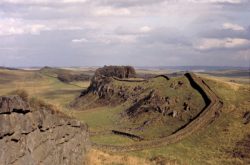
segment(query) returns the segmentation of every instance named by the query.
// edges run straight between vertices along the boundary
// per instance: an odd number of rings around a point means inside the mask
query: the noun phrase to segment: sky
[[[190,66],[194,65],[205,66],[239,66],[250,67],[250,0],[0,0],[0,66],[17,67],[40,66],[91,66],[114,65],[153,66]]]

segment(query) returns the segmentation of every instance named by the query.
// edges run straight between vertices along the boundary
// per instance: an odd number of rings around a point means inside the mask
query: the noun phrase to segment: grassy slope
[[[123,104],[116,107],[102,107],[88,110],[80,111],[74,111],[70,114],[80,120],[85,121],[90,127],[90,132],[107,132],[113,129],[128,132],[145,137],[147,139],[152,139],[161,137],[169,135],[185,123],[184,121],[181,121],[168,116],[159,118],[157,113],[153,114],[141,116],[133,121],[127,119],[120,116],[120,113],[127,109],[131,104],[130,100]],[[145,91],[141,95],[147,94],[151,89],[155,89],[160,96],[164,97],[169,96],[170,98],[177,97],[182,101],[191,95],[192,99],[191,101],[192,106],[197,108],[197,110],[201,110],[205,105],[203,99],[197,91],[190,87],[189,81],[184,77],[173,78],[168,81],[165,78],[160,77],[152,79],[148,82],[126,82],[113,80],[112,84],[115,88],[119,88],[120,86],[124,86],[128,87],[127,92],[131,93],[134,87],[139,85],[144,87]],[[101,144],[123,145],[126,144],[136,143],[136,142],[126,138],[115,135],[110,134],[106,135],[99,134],[99,135],[92,136],[92,141]],[[154,117],[158,117],[156,121],[143,129],[142,131],[134,130],[128,131],[128,128],[135,128],[141,126],[144,121]],[[179,89],[173,89],[169,87],[173,82],[177,82],[182,81],[185,85]],[[182,108],[183,102],[178,105]]]
[[[222,73],[218,74],[217,72],[217,74],[209,73],[197,73],[200,75],[204,77],[208,77],[215,80],[225,82],[239,84],[248,84],[250,83],[250,73],[248,72],[244,74],[248,74],[249,76],[245,75],[243,77],[240,73],[237,77],[237,75],[233,75],[232,78],[230,75],[234,73],[227,71],[230,73],[226,74]]]
[[[137,156],[145,158],[151,158],[155,156],[162,155],[168,159],[172,160],[176,160],[181,164],[213,164],[224,165],[231,164],[244,164],[245,162],[239,159],[234,158],[228,153],[233,149],[236,142],[241,140],[246,134],[250,134],[250,124],[246,125],[242,125],[242,119],[243,113],[249,110],[250,90],[250,86],[241,84],[228,82],[228,78],[224,78],[210,77],[209,75],[208,83],[223,100],[225,104],[222,112],[219,118],[206,128],[201,130],[179,143],[161,147],[156,149],[152,149],[138,152],[126,153],[121,155]],[[18,71],[0,70],[0,95],[4,95],[16,89],[25,89],[32,95],[45,99],[52,103],[59,105],[65,105],[72,100],[75,96],[79,95],[80,87],[62,83],[56,79],[35,73],[34,71]],[[99,130],[112,128],[114,116],[114,111],[118,112],[122,110],[124,107],[119,106],[114,108],[106,107],[106,109],[100,108],[102,109],[89,110],[85,112],[73,112],[72,115],[88,122],[92,125],[91,129],[99,131]],[[101,137],[93,137],[93,140],[105,144],[110,144],[110,142],[118,145],[122,143],[126,144],[135,143],[129,139],[115,136],[105,135]],[[89,83],[85,83],[81,85],[86,88]]]
[[[245,82],[250,82],[249,78],[235,78],[208,76],[209,77],[206,81],[218,95],[222,98],[224,102],[224,106],[221,114],[219,118],[212,123],[208,127],[201,130],[184,140],[179,143],[161,147],[162,148],[152,149],[138,152],[126,153],[120,155],[138,156],[142,158],[153,158],[151,157],[162,155],[168,159],[172,160],[176,160],[180,164],[186,164],[199,165],[203,164],[214,165],[218,164],[219,165],[230,165],[240,164],[244,165],[247,164],[245,161],[237,158],[233,158],[230,152],[232,151],[235,146],[236,142],[240,141],[243,138],[248,134],[250,134],[250,124],[244,126],[242,119],[244,112],[249,111],[250,103],[250,85],[245,84]],[[239,83],[233,83],[229,81],[232,80]],[[119,164],[126,164],[126,162],[122,162]],[[110,158],[110,162],[112,162],[112,158]]]
[[[13,71],[7,70],[0,70],[0,95],[5,95],[14,90],[19,89],[23,89],[25,90],[32,96],[41,98],[49,102],[57,105],[61,107],[64,107],[72,100],[77,96],[78,96],[81,90],[89,85],[89,82],[84,82],[76,84],[81,86],[79,86],[73,85],[60,82],[57,78],[50,77],[40,73],[36,71],[25,71],[17,70]]]
[[[242,117],[244,112],[249,109],[250,106],[248,101],[250,100],[249,89],[249,85],[242,85],[238,88],[227,83],[219,82],[212,80],[207,79],[207,82],[224,101],[225,105],[219,118],[212,123],[205,129],[201,130],[184,140],[176,144],[174,144],[155,149],[145,150],[145,151],[129,153],[132,155],[137,155],[137,156],[150,158],[156,155],[163,155],[171,159],[176,159],[181,164],[209,164],[213,165],[217,164],[219,165],[226,164],[224,165],[233,164],[245,164],[245,161],[233,157],[229,152],[233,150],[235,143],[241,140],[245,135],[250,134],[250,125],[244,125],[242,121]]]
[[[197,108],[193,114],[194,117],[198,112],[198,111],[202,109],[205,105],[202,98],[198,92],[192,88],[191,87],[188,80],[184,77],[172,78],[172,79],[168,81],[164,78],[163,77],[160,77],[152,79],[147,83],[143,83],[142,87],[143,86],[147,89],[152,89],[156,90],[159,95],[163,97],[167,96],[171,98],[177,97],[180,101],[185,100],[190,96],[193,98],[190,102],[191,106]],[[131,131],[131,134],[132,133],[143,136],[150,139],[168,135],[175,131],[178,127],[184,124],[185,122],[174,119],[171,117],[166,116],[165,118],[159,119],[142,131]],[[140,117],[135,119],[135,125],[140,126],[139,124],[143,123],[146,120],[150,118],[154,118],[158,116],[158,114],[150,114],[150,117],[146,115]],[[170,88],[170,85],[174,82],[179,82],[177,81],[181,81],[185,84],[182,88],[176,89]],[[133,87],[138,85],[139,83],[116,82],[114,82],[119,86],[124,86],[128,85]],[[183,103],[179,103],[181,104],[176,104],[174,108],[172,109],[182,108]],[[126,120],[121,123],[122,124],[129,125],[131,122],[131,120]],[[165,121],[166,123],[161,123]],[[154,129],[157,127],[159,129]]]
[[[206,128],[201,130],[184,140],[176,144],[172,144],[168,146],[164,146],[159,148],[123,154],[124,155],[137,156],[148,159],[157,156],[162,155],[168,159],[175,160],[180,164],[209,164],[213,165],[216,164],[220,165],[237,164],[247,164],[244,161],[237,158],[233,158],[230,153],[235,146],[236,142],[240,141],[245,135],[250,134],[250,125],[244,125],[242,119],[243,113],[249,110],[250,90],[249,85],[240,84],[224,81],[221,78],[211,79],[211,77],[206,81],[224,102],[224,106],[219,118]],[[113,144],[117,145],[134,143],[134,142],[126,138],[109,135],[101,135],[92,137],[92,141],[104,144]],[[113,112],[111,108],[109,112],[104,110],[102,112],[98,111],[88,112],[88,114],[81,119],[87,120],[91,120],[90,118],[98,120],[91,124],[105,125],[104,121],[106,120],[105,115],[108,115],[111,120]],[[165,129],[152,129],[152,134],[156,131],[160,132]],[[113,126],[112,121],[105,126],[109,125],[111,129]],[[100,115],[104,117],[103,119],[95,118]],[[161,81],[158,81],[158,86],[161,86]]]

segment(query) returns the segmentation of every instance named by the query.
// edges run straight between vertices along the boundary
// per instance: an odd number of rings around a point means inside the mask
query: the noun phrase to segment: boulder
[[[19,111],[19,113],[25,113],[30,111],[30,107],[29,107],[28,103],[24,102],[19,96],[11,96],[9,97],[0,97],[0,114],[6,114],[11,113],[17,111]]]
[[[250,111],[246,112],[245,112],[243,116],[243,123],[246,124],[250,123]]]
[[[86,125],[57,112],[57,113],[50,109],[46,109],[44,106],[37,109],[31,107],[28,102],[24,101],[20,96],[10,96],[8,97],[0,97],[0,165],[7,165],[11,164],[16,165],[36,165],[40,164],[47,165],[81,165],[85,164],[85,155],[90,146],[90,144]]]

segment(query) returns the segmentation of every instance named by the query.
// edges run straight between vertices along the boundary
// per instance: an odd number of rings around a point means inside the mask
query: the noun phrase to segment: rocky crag
[[[134,68],[130,66],[104,66],[104,67],[97,69],[93,77],[92,77],[90,85],[86,90],[82,91],[81,95],[70,105],[74,107],[75,108],[80,107],[82,110],[83,106],[89,105],[90,101],[92,104],[91,100],[85,99],[81,99],[85,97],[83,96],[89,95],[93,95],[98,97],[99,98],[98,102],[95,103],[90,105],[92,107],[98,104],[119,104],[127,100],[129,95],[125,88],[121,87],[120,89],[115,89],[110,83],[113,79],[125,81],[125,80],[130,81],[129,78],[133,78],[136,77],[136,73]],[[111,100],[111,97],[115,95],[119,96],[114,100]]]
[[[194,74],[190,73],[185,74],[185,75],[188,79],[192,87],[198,91],[202,96],[206,104],[204,108],[189,122],[177,130],[173,133],[171,135],[156,139],[153,140],[141,141],[135,144],[131,144],[122,146],[108,145],[97,144],[93,143],[92,146],[95,148],[104,150],[108,150],[111,152],[122,152],[135,151],[153,148],[175,143],[191,135],[196,131],[208,125],[216,119],[220,114],[221,108],[223,107],[223,103],[221,100],[206,83],[205,81],[198,77]],[[128,114],[133,113],[137,111],[137,108],[141,106],[143,104],[140,104],[134,109],[127,110]],[[142,101],[146,101],[153,97],[151,93],[147,98]]]
[[[136,73],[134,68],[130,66],[105,66],[102,68],[97,69],[91,81],[91,83],[88,89],[82,93],[82,96],[86,94],[86,93],[93,92],[98,93],[99,95],[103,92],[110,91],[104,86],[110,82],[110,78],[114,78],[113,77],[122,79],[127,78],[131,78],[136,76]]]
[[[87,126],[73,119],[67,117],[62,114],[51,109],[45,106],[34,106],[29,102],[18,96],[9,96],[7,97],[0,97],[0,165],[7,165],[11,164],[16,165],[36,165],[40,164],[49,165],[79,165],[85,164],[85,156],[90,144],[88,137]]]

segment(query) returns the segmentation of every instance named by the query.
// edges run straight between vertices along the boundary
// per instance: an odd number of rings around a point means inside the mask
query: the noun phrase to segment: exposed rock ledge
[[[18,165],[36,165],[40,164],[49,165],[83,165],[85,161],[85,156],[90,144],[86,125],[57,113],[52,110],[47,109],[43,107],[39,109],[33,109],[28,103],[18,96],[11,96],[7,97],[0,97],[0,165],[7,165],[11,164]]]
[[[87,90],[83,91],[81,95],[82,96],[86,95],[88,93],[92,93],[90,92],[97,93],[98,93],[99,96],[106,92],[106,88],[105,86],[110,82],[110,78],[112,77],[121,78],[119,79],[127,78],[131,78],[136,76],[136,73],[134,68],[130,66],[104,66],[104,67],[97,69],[94,76],[91,81],[91,83]]]

